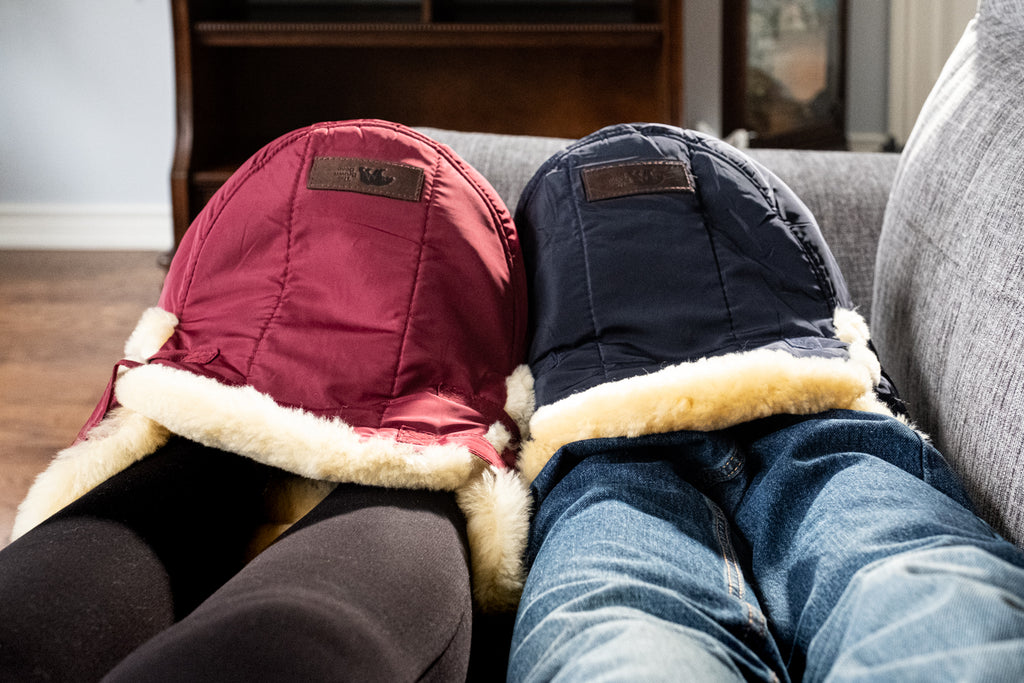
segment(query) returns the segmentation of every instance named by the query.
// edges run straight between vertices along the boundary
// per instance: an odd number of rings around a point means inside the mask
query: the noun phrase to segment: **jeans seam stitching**
[[[704,475],[705,482],[709,484],[715,484],[727,481],[735,476],[744,467],[744,461],[738,452],[734,451],[726,462],[722,466],[706,471]]]
[[[725,566],[726,579],[730,596],[742,601],[744,594],[742,572],[735,558],[735,552],[728,536],[727,521],[722,511],[712,501],[706,500],[713,514],[715,531]],[[737,580],[734,584],[734,572]]]

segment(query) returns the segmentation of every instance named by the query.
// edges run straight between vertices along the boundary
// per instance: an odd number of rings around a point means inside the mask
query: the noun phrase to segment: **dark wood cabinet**
[[[172,0],[176,63],[177,143],[171,178],[175,244],[203,205],[244,159],[278,135],[314,122],[358,118],[382,118],[414,126],[429,126],[470,131],[579,137],[608,124],[630,121],[682,122],[682,0],[556,0],[545,2],[514,0],[205,0]]]

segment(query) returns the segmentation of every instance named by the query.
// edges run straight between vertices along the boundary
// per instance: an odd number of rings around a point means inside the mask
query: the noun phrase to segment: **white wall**
[[[0,247],[136,248],[167,249],[171,245],[169,171],[173,152],[174,122],[173,56],[169,1],[165,0],[0,0]]]

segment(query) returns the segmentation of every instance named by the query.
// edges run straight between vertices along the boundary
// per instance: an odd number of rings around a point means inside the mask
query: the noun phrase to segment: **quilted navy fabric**
[[[529,351],[538,407],[599,384],[656,371],[672,364],[759,348],[780,348],[795,356],[846,357],[848,345],[836,338],[832,317],[837,307],[853,308],[845,282],[811,212],[775,175],[730,146],[699,133],[656,124],[634,124],[609,127],[582,139],[545,162],[525,189],[516,212],[531,286],[531,345]],[[675,179],[659,174],[663,168],[676,174]],[[604,186],[593,189],[596,177]]]

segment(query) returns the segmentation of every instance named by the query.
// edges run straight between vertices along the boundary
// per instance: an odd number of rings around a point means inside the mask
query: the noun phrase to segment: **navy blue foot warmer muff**
[[[854,310],[845,282],[811,212],[780,179],[736,149],[700,133],[652,124],[611,126],[582,139],[548,160],[525,188],[516,213],[530,282],[531,338],[528,362],[533,375],[536,405],[519,466],[531,481],[559,447],[577,440],[690,430],[713,430],[776,414],[811,414],[836,407],[888,413],[897,400],[870,344],[867,324]]]

